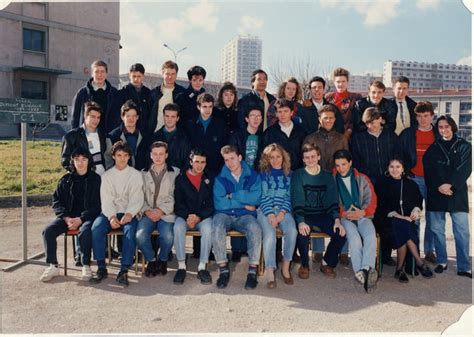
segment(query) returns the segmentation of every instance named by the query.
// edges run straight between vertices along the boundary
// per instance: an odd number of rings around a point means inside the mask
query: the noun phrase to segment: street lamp
[[[163,46],[172,52],[174,56],[174,60],[177,64],[177,58],[178,54],[188,48],[186,47],[184,47],[180,49],[177,51],[176,51],[167,44],[165,43],[164,42]]]

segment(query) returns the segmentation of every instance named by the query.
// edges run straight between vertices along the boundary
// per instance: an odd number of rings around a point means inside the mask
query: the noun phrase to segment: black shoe
[[[157,261],[156,274],[159,275],[166,275],[167,273],[167,261],[163,261],[159,260]]]
[[[157,261],[149,261],[146,268],[145,272],[145,276],[148,277],[153,277],[157,275]]]
[[[116,279],[116,282],[124,286],[124,287],[128,287],[129,285],[128,276],[128,272],[126,271],[120,271]]]
[[[416,269],[419,270],[419,271],[423,277],[428,278],[430,278],[434,276],[433,272],[431,270],[426,264],[422,264],[421,266],[417,266]]]
[[[246,282],[245,283],[245,289],[247,290],[254,289],[256,288],[258,283],[257,279],[257,275],[253,273],[248,273]]]
[[[388,258],[383,258],[383,264],[390,266],[396,266],[396,262],[390,257],[386,257]]]
[[[240,252],[232,252],[232,254],[231,261],[234,262],[238,263],[241,262],[242,253]]]
[[[224,273],[220,273],[216,283],[217,287],[221,289],[226,288],[229,282],[230,278],[230,273],[228,272],[222,272]]]
[[[209,261],[215,261],[215,256],[213,252],[211,251],[209,255]]]
[[[107,269],[103,268],[99,268],[97,271],[96,275],[90,279],[90,282],[93,283],[97,284],[101,282],[102,280],[107,278],[108,277],[108,273]]]
[[[375,290],[378,278],[378,275],[376,270],[370,267],[368,271],[364,269],[363,270],[365,278],[364,287],[364,288],[368,294]]]
[[[80,255],[76,255],[74,258],[75,262],[75,266],[78,267],[82,267],[82,265]]]
[[[439,264],[435,267],[434,272],[439,274],[443,273],[443,271],[447,270],[447,265],[443,266],[442,264]]]
[[[184,269],[178,269],[173,279],[173,283],[177,285],[181,285],[183,284],[186,277],[186,270]]]
[[[457,272],[458,277],[459,276],[462,276],[467,277],[472,279],[472,273],[470,272]]]
[[[395,273],[395,278],[398,278],[399,282],[404,283],[408,283],[409,281],[409,280],[406,274],[403,270],[397,270]]]
[[[199,270],[197,276],[197,277],[201,282],[201,284],[206,284],[204,285],[211,284],[212,284],[212,278],[210,274],[207,270]]]

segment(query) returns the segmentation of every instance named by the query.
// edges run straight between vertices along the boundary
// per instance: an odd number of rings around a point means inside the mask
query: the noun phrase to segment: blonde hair
[[[276,143],[272,143],[265,147],[263,151],[260,159],[259,168],[261,172],[266,173],[270,172],[272,167],[270,163],[270,154],[274,151],[278,151],[281,155],[283,160],[282,163],[282,168],[285,176],[289,176],[291,169],[291,163],[290,154],[280,145]]]
[[[286,98],[285,95],[285,89],[288,83],[292,83],[296,85],[297,88],[294,99],[296,101],[301,101],[302,99],[302,90],[301,86],[295,77],[290,77],[289,79],[285,81],[279,86],[278,93],[278,98]]]

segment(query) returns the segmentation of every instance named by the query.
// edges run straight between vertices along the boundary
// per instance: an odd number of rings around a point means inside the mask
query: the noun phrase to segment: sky
[[[163,62],[173,58],[173,54],[162,45],[166,43],[175,50],[187,48],[178,54],[179,76],[184,77],[187,69],[196,64],[203,66],[208,72],[207,80],[220,80],[219,68],[221,51],[225,44],[238,34],[257,36],[263,41],[262,68],[271,72],[284,71],[296,72],[295,64],[308,64],[312,72],[327,73],[332,69],[340,66],[348,69],[353,74],[373,73],[382,74],[384,61],[397,60],[452,64],[471,64],[471,14],[464,6],[461,0],[347,0],[281,1],[201,1],[122,2],[120,9],[120,27],[121,40],[120,73],[126,73],[130,65],[137,62],[143,63],[148,72],[159,73]]]

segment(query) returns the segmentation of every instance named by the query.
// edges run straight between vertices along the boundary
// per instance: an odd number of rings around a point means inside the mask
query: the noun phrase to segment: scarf
[[[346,176],[342,176],[338,173],[336,176],[336,181],[339,194],[343,204],[346,211],[350,209],[352,205],[360,209],[361,207],[359,203],[359,190],[354,176],[352,166]],[[351,185],[351,194],[348,190],[344,183],[342,178],[347,178],[345,177],[350,177]]]

